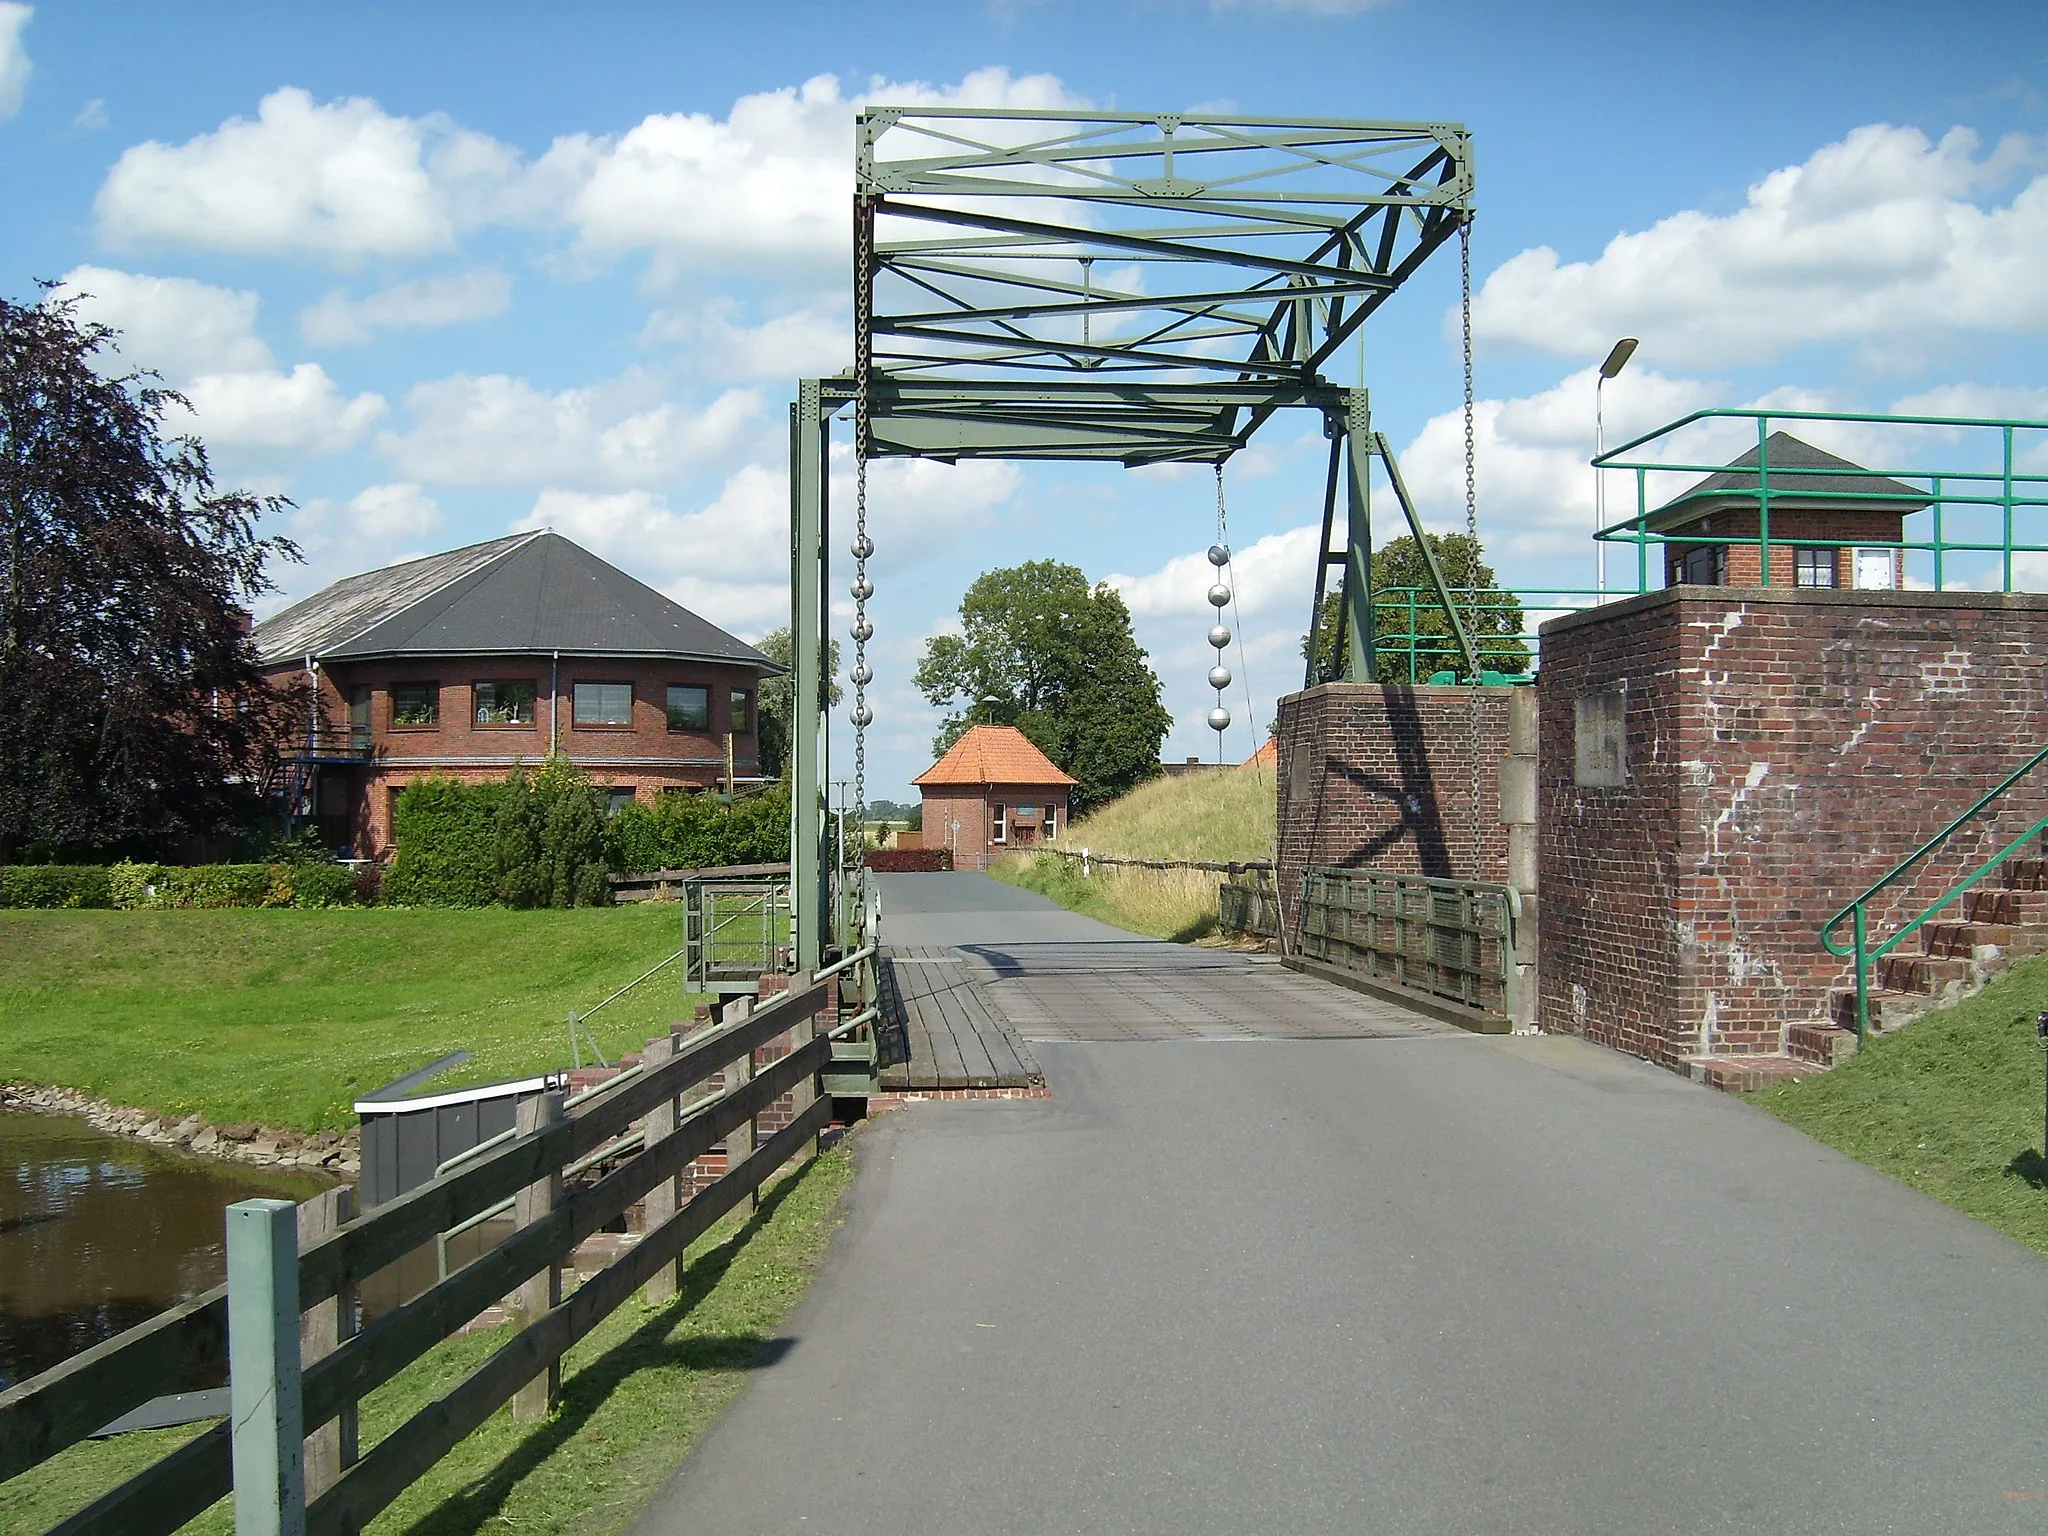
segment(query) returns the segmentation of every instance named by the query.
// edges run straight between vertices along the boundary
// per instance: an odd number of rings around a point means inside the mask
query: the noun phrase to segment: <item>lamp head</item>
[[[1598,370],[1603,380],[1612,380],[1623,370],[1640,344],[1638,338],[1624,337],[1616,342]]]

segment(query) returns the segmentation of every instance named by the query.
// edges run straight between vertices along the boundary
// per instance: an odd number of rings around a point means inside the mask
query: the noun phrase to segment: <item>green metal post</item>
[[[1759,540],[1761,575],[1761,585],[1767,588],[1771,585],[1770,558],[1770,526],[1769,519],[1770,497],[1767,441],[1768,437],[1768,418],[1760,415],[1758,419],[1759,445]]]
[[[1867,1039],[1869,1019],[1868,1004],[1866,948],[1866,915],[1864,905],[1858,901],[1852,913],[1857,1016],[1856,1026],[1859,1045]]]
[[[1363,389],[1348,392],[1345,419],[1345,439],[1347,470],[1347,545],[1345,597],[1347,639],[1344,676],[1348,682],[1376,682],[1376,624],[1371,583],[1371,524],[1369,494],[1371,443],[1368,395]]]
[[[802,380],[792,412],[791,463],[791,566],[793,698],[792,729],[792,899],[796,969],[811,971],[821,968],[831,915],[827,893],[825,789],[829,767],[822,664],[827,642],[825,589],[829,574],[826,491],[826,419],[819,380]]]
[[[2013,427],[2008,423],[2003,429],[2003,585],[2002,590],[2009,593],[2013,590],[2014,454]]]
[[[1934,591],[1944,591],[1944,556],[1942,532],[1942,477],[1932,477],[1933,502],[1932,509],[1933,576]]]
[[[1637,469],[1636,474],[1638,506],[1634,532],[1638,555],[1638,595],[1649,592],[1648,582],[1647,553],[1648,543],[1642,520],[1647,514],[1646,476],[1648,471]]]
[[[226,1212],[234,1529],[237,1536],[304,1536],[305,1520],[296,1205],[285,1199],[253,1199],[230,1206]]]

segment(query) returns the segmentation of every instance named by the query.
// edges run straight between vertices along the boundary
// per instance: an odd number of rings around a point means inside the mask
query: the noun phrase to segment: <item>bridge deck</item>
[[[884,1015],[895,1027],[885,1035],[881,1086],[889,1091],[1041,1086],[1044,1078],[1029,1047],[986,1002],[981,969],[962,953],[944,945],[912,944],[888,948],[881,959],[881,986]]]

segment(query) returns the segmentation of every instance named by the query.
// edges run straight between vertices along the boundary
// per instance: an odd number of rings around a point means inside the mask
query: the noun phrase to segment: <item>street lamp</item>
[[[1639,345],[1638,338],[1624,337],[1616,342],[1599,368],[1596,384],[1596,460],[1604,454],[1604,426],[1602,394],[1605,383],[1614,378],[1624,369]],[[1604,503],[1604,470],[1596,467],[1596,534],[1595,541],[1597,594],[1603,599],[1605,595],[1604,566],[1604,546],[1598,536],[1605,526]]]

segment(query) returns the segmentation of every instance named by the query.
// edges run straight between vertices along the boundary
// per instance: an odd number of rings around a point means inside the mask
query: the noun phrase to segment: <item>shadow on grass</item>
[[[699,1256],[686,1270],[678,1296],[620,1342],[564,1379],[559,1407],[481,1479],[407,1526],[408,1536],[465,1536],[500,1524],[504,1504],[519,1483],[579,1432],[622,1381],[645,1369],[673,1366],[699,1371],[760,1370],[787,1355],[793,1341],[750,1334],[696,1337],[669,1342],[667,1335],[706,1298],[801,1180],[800,1172],[762,1196],[755,1214],[726,1241]]]
[[[2006,1171],[2020,1178],[2035,1189],[2048,1189],[2048,1156],[2037,1150],[2029,1148],[2017,1153],[2006,1166]]]

